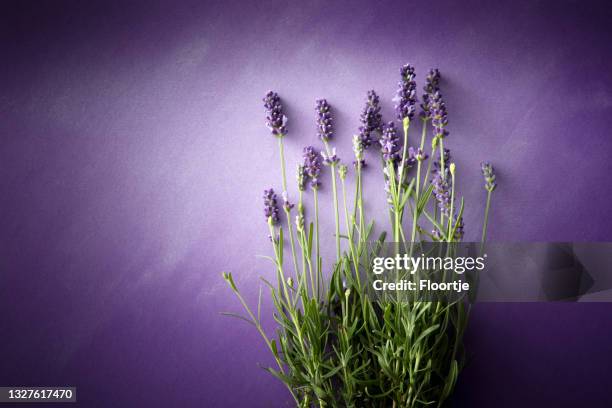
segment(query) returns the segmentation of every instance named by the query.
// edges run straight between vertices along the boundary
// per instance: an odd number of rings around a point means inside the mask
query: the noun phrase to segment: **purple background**
[[[454,152],[466,201],[467,238],[478,237],[484,194],[477,164],[487,158],[498,167],[500,187],[494,198],[490,238],[497,241],[610,240],[612,84],[611,11],[595,2],[567,1],[449,2],[430,2],[254,2],[124,2],[3,2],[0,23],[2,61],[0,73],[0,385],[76,385],[81,407],[190,407],[279,406],[289,399],[280,384],[256,365],[271,360],[252,327],[218,315],[219,310],[241,310],[219,274],[231,270],[248,300],[255,303],[259,276],[271,275],[269,265],[254,254],[270,254],[261,207],[262,189],[280,185],[276,144],[264,126],[261,98],[270,87],[282,94],[290,121],[286,146],[290,175],[303,145],[314,144],[313,99],[326,96],[335,107],[338,154],[346,159],[366,90],[377,89],[389,119],[400,65],[415,63],[420,87],[426,70],[435,66],[442,70],[450,117],[448,145]],[[550,406],[610,407],[612,377],[612,304],[478,304],[466,339],[471,358],[457,389],[455,406],[485,407]],[[368,214],[384,214],[380,172],[374,165],[367,176]],[[323,225],[331,226],[328,181],[323,178]],[[265,323],[271,328],[270,303],[264,304]],[[329,227],[325,246],[334,253]]]

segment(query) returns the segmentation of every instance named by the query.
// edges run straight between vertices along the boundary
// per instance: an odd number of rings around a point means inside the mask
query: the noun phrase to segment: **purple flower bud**
[[[286,125],[287,121],[287,117],[283,114],[283,110],[280,98],[276,92],[269,91],[263,99],[266,112],[266,124],[273,135],[281,137],[287,133]]]
[[[444,158],[445,167],[449,167],[448,166],[451,160],[451,156],[450,151],[448,148],[444,148],[443,158]],[[441,168],[441,164],[440,161],[436,161],[432,164],[434,164],[434,168],[436,172],[439,172]]]
[[[398,84],[398,89],[396,97],[393,99],[396,103],[395,107],[398,119],[402,121],[406,118],[411,119],[414,115],[416,109],[415,105],[417,100],[416,93],[415,71],[413,65],[407,64],[400,68],[401,80]]]
[[[448,216],[450,212],[452,180],[449,173],[448,167],[445,167],[444,172],[436,172],[432,182],[434,186],[433,191],[435,197],[438,203],[438,206],[444,215]]]
[[[464,233],[464,226],[463,217],[462,217],[458,219],[457,225],[455,231],[454,237],[453,237],[455,241],[460,241],[463,239]]]
[[[483,175],[485,179],[485,186],[486,190],[490,192],[494,191],[497,185],[495,181],[496,177],[494,169],[491,164],[487,162],[481,163],[481,168]]]
[[[344,164],[340,164],[338,168],[339,176],[341,180],[344,180],[346,177],[348,169],[346,165]]]
[[[427,159],[428,155],[424,152],[424,150],[420,148],[410,147],[409,150],[409,156],[413,158],[417,161],[421,161],[421,162]]]
[[[294,204],[291,204],[288,199],[288,195],[286,191],[283,191],[282,195],[283,201],[283,208],[286,212],[290,212],[291,210],[294,206]]]
[[[447,111],[445,103],[439,91],[436,91],[432,96],[430,100],[430,109],[432,124],[434,131],[434,136],[444,138],[448,136],[448,132],[445,128],[448,124]]]
[[[389,122],[384,128],[383,133],[379,142],[381,146],[381,150],[383,157],[385,161],[390,161],[395,162],[399,157],[398,153],[399,147],[399,137],[396,130],[394,122]]]
[[[326,99],[321,99],[316,101],[317,123],[317,134],[320,139],[324,142],[328,141],[332,138],[333,132],[333,127],[332,118],[330,110],[330,106]]]
[[[380,112],[381,108],[378,96],[374,90],[370,90],[367,94],[366,104],[360,116],[361,125],[359,128],[359,135],[363,149],[367,149],[372,144],[372,132],[382,132],[382,116]]]
[[[304,162],[304,167],[309,178],[311,187],[314,190],[318,188],[320,184],[318,180],[321,170],[321,162],[320,158],[313,146],[308,146],[304,148],[303,154]]]
[[[423,88],[424,92],[422,96],[421,112],[420,115],[423,119],[429,119],[431,115],[430,110],[430,100],[435,93],[439,91],[439,87],[440,75],[438,69],[431,69],[426,77],[426,84]]]
[[[321,151],[321,155],[323,159],[324,164],[329,166],[334,165],[340,161],[336,154],[336,149],[332,147],[332,152],[328,156],[327,152]]]
[[[356,160],[352,163],[357,167],[357,165],[361,165],[361,167],[365,166],[364,149],[363,141],[359,135],[354,135],[353,140],[353,148]]]
[[[267,220],[271,218],[273,224],[277,224],[280,220],[279,215],[279,210],[277,204],[277,197],[272,188],[268,189],[270,190],[265,190],[263,198],[264,198],[264,215]]]

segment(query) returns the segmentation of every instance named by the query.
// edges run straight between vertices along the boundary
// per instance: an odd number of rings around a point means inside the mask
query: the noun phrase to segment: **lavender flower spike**
[[[317,123],[317,134],[320,139],[325,143],[326,143],[332,138],[333,134],[333,127],[332,118],[330,110],[330,106],[326,99],[320,99],[316,101]]]
[[[304,147],[303,155],[304,161],[304,167],[309,178],[311,187],[314,190],[318,189],[320,184],[318,180],[321,170],[321,162],[320,157],[312,146]]]
[[[413,65],[407,64],[400,69],[401,79],[398,85],[398,89],[396,97],[393,99],[396,103],[395,107],[398,119],[402,121],[411,120],[414,115],[416,109],[415,105],[417,100],[416,95],[416,90],[415,71]]]
[[[434,130],[434,136],[437,137],[444,138],[448,136],[448,132],[445,128],[448,123],[447,112],[445,103],[439,91],[431,96],[430,104],[430,108],[432,123]]]
[[[354,161],[354,165],[357,167],[359,164],[361,167],[365,166],[364,149],[363,141],[359,135],[354,135],[353,140],[353,148],[356,160]]]
[[[280,220],[279,215],[279,211],[277,203],[277,197],[273,189],[271,187],[269,190],[265,190],[263,198],[264,198],[264,214],[267,220],[271,220],[272,224],[277,224]]]
[[[399,147],[399,137],[396,130],[394,122],[389,122],[384,128],[382,136],[379,142],[381,146],[381,150],[383,157],[385,161],[390,161],[395,162],[399,157],[398,153]]]
[[[305,191],[306,187],[307,175],[305,167],[303,164],[298,164],[297,169],[297,180],[298,190],[301,191]]]
[[[430,106],[430,100],[433,96],[439,89],[440,74],[438,69],[431,69],[426,77],[426,84],[423,88],[424,94],[423,92],[422,98],[421,111],[420,115],[425,121],[431,117]]]
[[[283,110],[280,98],[276,92],[269,91],[263,99],[265,110],[266,108],[266,125],[274,136],[283,137],[287,132],[286,125],[287,121],[287,117],[283,114]]]
[[[487,162],[481,163],[481,168],[483,175],[485,179],[485,189],[489,192],[494,191],[497,185],[495,181],[496,177],[494,169],[491,164]]]
[[[450,211],[451,197],[451,193],[452,181],[449,172],[448,168],[445,168],[443,173],[437,171],[432,182],[434,186],[433,192],[438,203],[438,206],[444,215],[449,216]]]
[[[382,116],[380,112],[381,108],[378,96],[374,90],[370,90],[367,94],[366,104],[360,116],[360,120],[361,124],[359,128],[359,135],[363,148],[366,149],[372,144],[372,132],[382,132]]]

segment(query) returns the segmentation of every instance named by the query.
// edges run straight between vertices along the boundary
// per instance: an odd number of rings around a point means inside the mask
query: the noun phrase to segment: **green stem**
[[[486,240],[486,236],[488,223],[489,214],[491,199],[492,193],[493,192],[488,190],[486,203],[485,210],[484,220],[482,233],[481,244],[481,251],[483,250],[484,244]]]
[[[402,188],[405,165],[407,152],[408,140],[408,133],[410,125],[410,121],[409,118],[403,118],[403,135],[404,133],[403,143],[402,160],[400,164],[401,168],[398,180],[398,185],[397,189],[398,197],[401,197]]]
[[[298,269],[297,258],[295,248],[295,243],[292,224],[289,210],[285,208],[285,213],[287,218],[290,240],[292,256],[296,278],[298,275]],[[284,152],[283,139],[283,134],[278,136],[278,138],[281,164],[282,182],[283,191],[287,194],[287,187]]]
[[[451,187],[451,199],[450,212],[448,216],[448,220],[447,241],[450,242],[455,238],[450,235],[452,235],[453,227],[454,210],[455,190],[455,175],[453,171],[451,171],[452,186]]]
[[[411,240],[411,249],[410,253],[412,254],[413,245],[416,239],[416,235],[418,218],[419,214],[418,213],[418,207],[419,197],[420,185],[421,169],[422,161],[418,159],[417,170],[416,186],[415,193],[415,207],[413,211],[414,217],[413,215],[413,220]]]
[[[336,168],[336,163],[332,163],[330,167],[331,167],[332,184],[333,198],[333,203],[335,218],[335,228],[336,244],[337,260],[339,263],[341,254],[340,247],[340,237],[339,218],[338,199],[336,179],[336,174],[335,176]],[[325,148],[328,156],[331,156],[331,151],[327,142],[324,142]]]
[[[321,273],[320,262],[320,249],[319,226],[319,215],[318,194],[318,190],[315,188],[313,191],[314,196],[315,218],[315,229],[316,251],[315,261],[316,263],[316,296],[319,300],[320,286],[320,277]]]

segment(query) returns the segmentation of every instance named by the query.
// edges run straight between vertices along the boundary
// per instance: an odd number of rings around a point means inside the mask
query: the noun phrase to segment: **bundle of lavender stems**
[[[261,324],[262,290],[255,311],[246,303],[230,273],[222,274],[245,309],[246,315],[228,314],[246,321],[257,329],[277,364],[265,369],[284,383],[297,407],[404,407],[441,406],[451,395],[464,359],[463,336],[469,318],[470,304],[462,300],[447,304],[416,300],[374,299],[368,293],[366,278],[371,271],[372,242],[383,243],[388,232],[383,230],[375,240],[373,223],[365,220],[363,171],[375,171],[375,167],[366,161],[366,150],[379,151],[383,186],[377,190],[386,198],[392,243],[410,252],[421,242],[460,243],[464,236],[464,203],[456,190],[458,171],[446,142],[449,136],[447,107],[440,89],[441,75],[436,68],[427,73],[418,104],[415,68],[407,63],[400,70],[400,77],[395,98],[395,120],[383,122],[379,97],[374,90],[368,91],[356,134],[352,138],[353,158],[342,162],[332,144],[335,137],[333,108],[326,99],[315,100],[315,126],[318,144],[304,147],[301,162],[296,164],[297,197],[289,198],[283,141],[289,132],[281,98],[272,90],[263,97],[267,129],[277,138],[281,171],[280,198],[272,187],[264,191],[264,213],[273,252],[274,279],[262,278],[263,284],[270,292],[277,329],[274,337],[266,333]],[[319,187],[328,180],[330,184],[334,225],[335,259],[324,267],[321,251]],[[481,165],[486,197],[481,243],[485,242],[492,194],[496,187],[495,169],[484,161]],[[409,133],[417,128],[419,121],[422,129],[415,145],[409,145]],[[306,212],[303,197],[312,193],[313,210]],[[353,172],[354,187],[348,195],[347,174]]]

